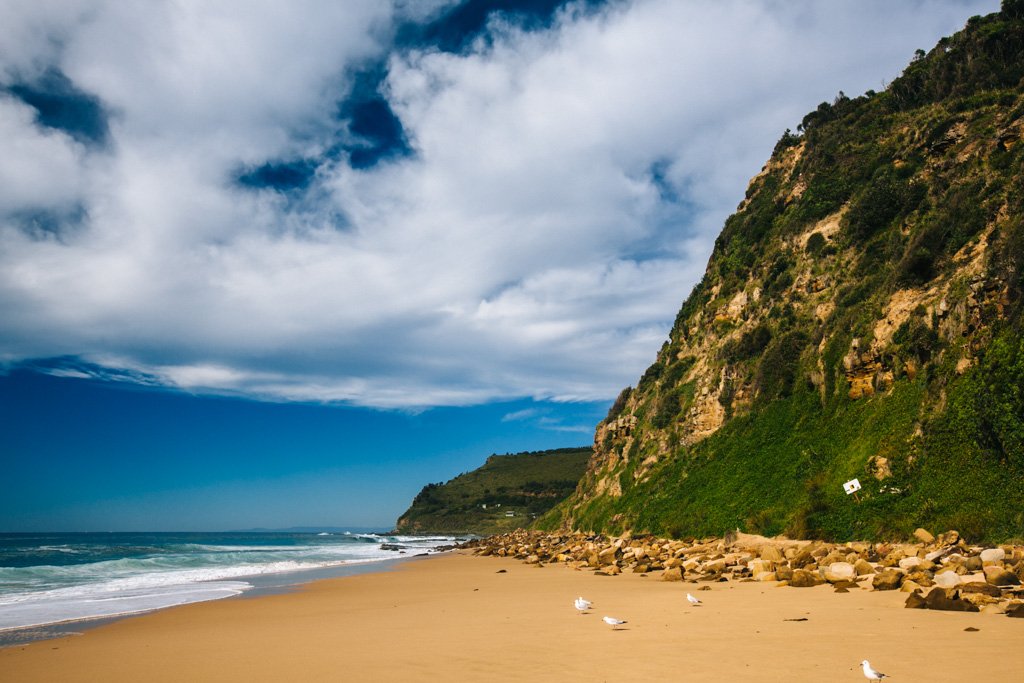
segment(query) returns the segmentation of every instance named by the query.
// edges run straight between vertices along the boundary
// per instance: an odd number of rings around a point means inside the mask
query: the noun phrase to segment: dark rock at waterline
[[[952,591],[952,597],[947,593],[946,589],[938,588],[933,588],[925,598],[926,605],[927,609],[947,611],[978,612],[979,608],[975,605],[971,603],[953,596],[959,595],[956,591]]]
[[[905,608],[912,609],[927,609],[927,604],[925,598],[920,593],[915,591],[909,595],[905,603]]]

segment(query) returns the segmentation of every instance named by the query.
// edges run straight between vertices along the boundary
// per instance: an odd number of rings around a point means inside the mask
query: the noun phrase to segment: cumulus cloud
[[[562,400],[609,399],[638,376],[662,343],[681,302],[702,272],[714,238],[784,129],[840,90],[855,95],[896,76],[918,47],[929,47],[972,15],[998,9],[996,0],[822,3],[633,1],[609,3],[595,11],[570,3],[540,30],[494,18],[477,41],[458,53],[396,41],[396,26],[436,19],[449,2],[121,3],[83,0],[77,3],[8,3],[0,12],[0,168],[0,359],[8,363],[67,356],[123,376],[199,392],[228,392],[269,400],[339,401],[382,407],[458,405],[521,397]],[[354,131],[341,113],[358,74],[374,65],[384,73],[378,92],[400,123],[410,153],[366,166],[349,162]],[[101,103],[109,132],[106,144],[92,148],[47,123],[9,88],[55,72]],[[248,187],[238,182],[240,172],[285,160],[304,160],[309,185],[294,189]]]

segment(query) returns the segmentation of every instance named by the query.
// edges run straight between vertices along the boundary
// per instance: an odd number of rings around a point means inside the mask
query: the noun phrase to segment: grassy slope
[[[581,491],[542,519],[538,526],[617,531],[627,528],[677,536],[715,534],[734,529],[837,539],[905,536],[917,526],[958,529],[970,538],[996,540],[1024,537],[1024,325],[1021,312],[1024,277],[1024,141],[1006,147],[995,142],[1024,119],[1024,3],[1004,3],[1011,11],[971,20],[966,30],[944,41],[925,57],[915,60],[886,92],[824,104],[805,118],[803,136],[784,135],[766,172],[751,185],[744,207],[726,222],[703,280],[685,303],[657,361],[608,416],[631,415],[637,423],[629,433],[606,434]],[[952,282],[946,298],[961,318],[940,318],[923,307],[914,311],[876,360],[893,373],[894,383],[868,398],[851,399],[842,361],[855,337],[866,348],[891,296],[898,291],[923,292],[940,282]],[[746,403],[733,405],[731,390],[718,398],[731,418],[714,435],[687,448],[684,429],[697,382],[714,388],[720,376],[746,391]],[[973,276],[961,275],[956,254],[967,245],[976,247],[989,230],[983,280],[1003,293],[999,297],[967,292]],[[844,209],[840,232],[803,250],[792,246],[796,234]],[[808,275],[826,279],[834,312],[823,321],[814,314],[815,294],[797,284]],[[736,293],[756,287],[762,296],[736,320],[716,315]],[[589,495],[588,487],[607,476],[619,477],[622,496]],[[881,482],[870,476],[868,462],[874,455],[888,459],[893,475]],[[863,485],[859,503],[842,492],[842,482],[857,476]],[[691,374],[692,357],[710,339],[702,377]],[[799,144],[804,150],[795,168],[780,161]],[[970,361],[969,370],[957,372],[958,361]],[[984,300],[967,315],[971,299]],[[640,463],[658,460],[649,472]]]
[[[493,455],[478,469],[462,474],[443,484],[428,484],[417,496],[412,505],[400,518],[397,527],[399,531],[424,533],[435,532],[491,534],[527,526],[535,517],[543,514],[573,491],[583,473],[592,451],[587,447],[505,455]],[[516,517],[507,517],[506,512],[512,510]]]
[[[934,420],[926,438],[914,437],[914,426],[926,387],[924,382],[902,382],[890,393],[824,410],[814,394],[804,393],[771,403],[765,410],[735,420],[685,454],[662,465],[645,484],[627,487],[622,498],[596,498],[575,515],[577,528],[619,531],[625,528],[671,536],[720,534],[735,528],[772,535],[783,532],[797,537],[844,538],[897,538],[909,535],[918,525],[936,529],[955,528],[971,538],[1018,539],[1024,526],[1024,464],[1017,450],[1011,458],[985,442],[987,418],[979,408],[979,395],[985,392],[984,369],[967,374],[950,389],[949,408]],[[897,463],[907,451],[917,451],[913,463],[882,482],[863,474],[863,464],[870,455],[887,455]],[[1005,388],[1024,388],[1024,341],[1008,332],[1006,338],[1016,362],[1001,367]],[[857,476],[864,487],[856,499],[843,493],[841,483]],[[552,514],[540,525],[551,527],[559,518]],[[1024,410],[1018,398],[1016,410]]]

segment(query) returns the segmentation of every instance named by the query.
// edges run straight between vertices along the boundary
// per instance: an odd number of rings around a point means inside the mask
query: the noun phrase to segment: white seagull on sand
[[[575,608],[582,614],[584,613],[592,607],[592,603],[581,596],[574,601]]]
[[[689,603],[696,606],[701,604],[703,602],[691,594],[687,592],[686,597]]]
[[[888,677],[887,674],[882,673],[872,668],[868,660],[863,660],[862,665],[864,676],[871,681],[880,681],[884,678]]]
[[[616,626],[617,627],[628,622],[627,621],[608,616],[603,617],[603,621],[611,626],[613,630],[616,630]]]

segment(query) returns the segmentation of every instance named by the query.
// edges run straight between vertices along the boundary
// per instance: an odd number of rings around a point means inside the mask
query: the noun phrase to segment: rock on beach
[[[538,567],[552,562],[610,577],[623,573],[649,574],[668,582],[700,581],[705,582],[756,581],[801,588],[830,584],[840,592],[867,586],[880,591],[901,590],[908,594],[906,607],[1024,616],[1024,590],[1019,588],[1024,572],[1024,546],[979,547],[966,543],[955,530],[934,535],[920,528],[913,534],[914,543],[831,543],[733,533],[727,537],[680,540],[628,534],[618,537],[578,532],[547,533],[525,529],[461,544],[481,556],[513,557]]]

